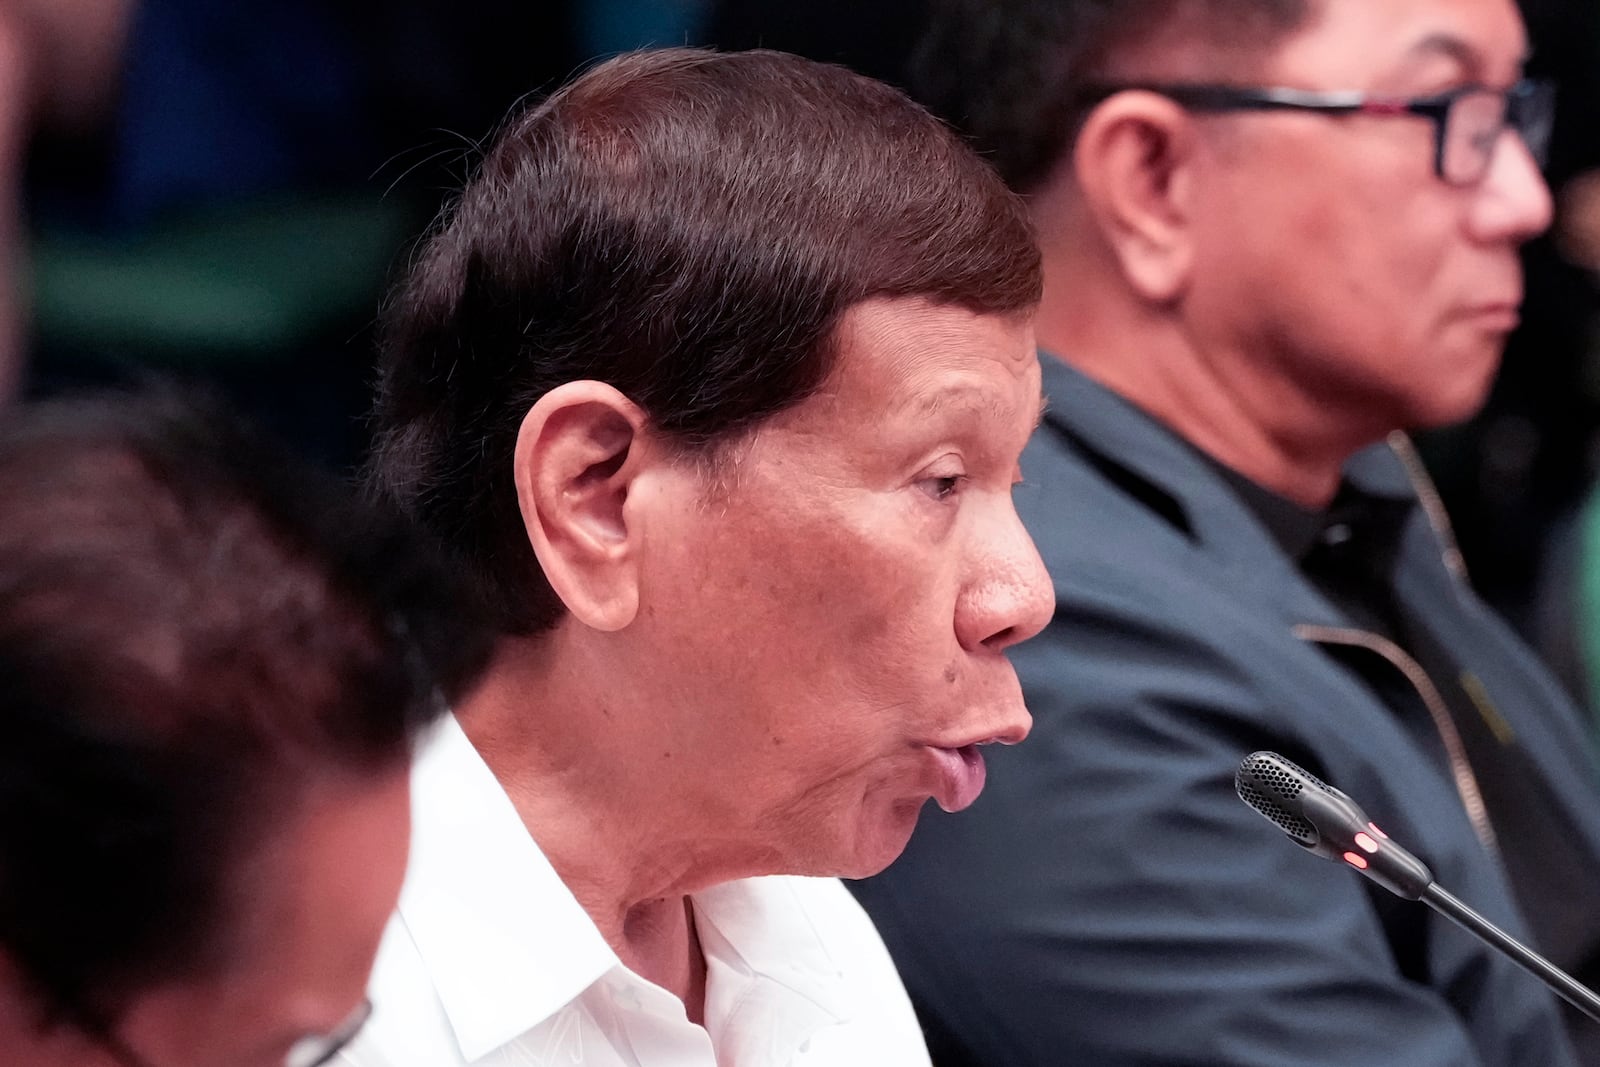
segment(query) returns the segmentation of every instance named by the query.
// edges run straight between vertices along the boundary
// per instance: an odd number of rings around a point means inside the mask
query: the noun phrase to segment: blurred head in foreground
[[[0,428],[0,877],[0,1043],[8,1063],[185,1067],[312,1064],[361,1024],[367,973],[405,868],[409,823],[407,771],[413,739],[477,668],[483,643],[450,603],[448,582],[406,525],[356,501],[324,475],[292,464],[218,411],[166,395],[67,401],[16,412]]]

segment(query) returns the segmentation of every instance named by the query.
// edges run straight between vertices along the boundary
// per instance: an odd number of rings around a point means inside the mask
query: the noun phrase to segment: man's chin
[[[1492,354],[1485,354],[1483,359],[1472,361],[1473,370],[1463,372],[1430,392],[1414,398],[1412,417],[1405,426],[1410,430],[1444,430],[1468,422],[1482,411],[1489,398],[1500,362],[1498,346]]]
[[[903,802],[880,816],[870,825],[863,825],[857,839],[853,854],[846,862],[848,870],[833,872],[836,876],[851,879],[864,879],[880,873],[903,853],[915,828],[918,815],[926,800],[915,802]]]
[[[1414,419],[1407,428],[1420,431],[1445,430],[1465,424],[1481,412],[1488,399],[1489,390],[1487,386],[1481,390],[1450,396],[1439,396]]]

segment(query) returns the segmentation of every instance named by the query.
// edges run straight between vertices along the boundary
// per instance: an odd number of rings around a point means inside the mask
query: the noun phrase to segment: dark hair
[[[1159,77],[1172,72],[1134,69],[1146,50],[1169,42],[1209,50],[1235,67],[1262,56],[1308,20],[1314,0],[934,0],[932,16],[911,63],[909,82],[917,98],[960,130],[1014,189],[1027,194],[1040,186],[1070,149],[1082,120],[1095,102],[1091,92],[1099,83],[1132,77]]]
[[[230,950],[239,873],[316,786],[404,769],[415,734],[442,711],[441,696],[468,682],[486,659],[489,633],[454,602],[446,575],[403,521],[356,502],[331,476],[294,465],[223,412],[166,395],[67,400],[9,413],[0,428],[0,945],[40,1003],[43,1021],[112,1024],[135,993],[168,978],[199,973]]]
[[[568,380],[607,382],[641,406],[657,431],[689,452],[714,460],[719,446],[809,395],[828,377],[835,354],[829,341],[844,311],[870,297],[923,297],[981,313],[1026,314],[1041,296],[1039,259],[1022,207],[993,173],[943,125],[898,91],[845,70],[777,52],[719,53],[677,49],[628,54],[600,65],[508,125],[389,307],[383,338],[373,483],[456,548],[505,631],[529,634],[552,626],[564,613],[528,545],[512,481],[512,454],[521,419],[542,394]]]

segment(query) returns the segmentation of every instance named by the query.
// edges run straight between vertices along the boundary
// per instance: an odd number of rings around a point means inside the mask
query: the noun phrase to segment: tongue
[[[982,791],[986,778],[986,768],[981,754],[976,746],[968,745],[958,749],[935,749],[942,768],[943,788],[935,798],[940,807],[947,812],[961,811],[971,805]]]

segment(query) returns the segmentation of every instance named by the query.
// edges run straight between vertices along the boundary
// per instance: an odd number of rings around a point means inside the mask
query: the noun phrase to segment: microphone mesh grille
[[[1276,797],[1281,797],[1292,801],[1302,790],[1302,781],[1268,754],[1256,753],[1246,758],[1238,770],[1235,780],[1236,791],[1244,801],[1292,837],[1307,845],[1315,844],[1319,838],[1317,831],[1307,820],[1284,807]]]

